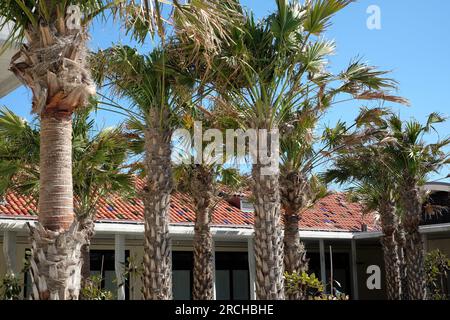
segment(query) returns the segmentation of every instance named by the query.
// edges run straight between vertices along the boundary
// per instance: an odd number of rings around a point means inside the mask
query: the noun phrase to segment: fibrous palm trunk
[[[383,252],[385,267],[387,296],[389,300],[401,300],[401,284],[400,263],[397,244],[395,236],[398,229],[398,219],[396,215],[394,204],[387,200],[386,202],[382,203],[380,207],[381,222],[383,235],[381,241]]]
[[[405,256],[407,283],[408,300],[422,300],[426,299],[426,283],[424,267],[424,251],[422,239],[419,231],[419,227],[421,220],[421,203],[419,190],[415,187],[404,190],[401,193],[401,198],[402,204],[405,210],[405,214],[403,220],[403,225],[405,233]]]
[[[401,300],[407,300],[408,298],[408,287],[406,271],[405,252],[405,241],[406,243],[405,234],[403,228],[403,224],[400,220],[398,227],[398,229],[395,235],[395,236],[397,243],[398,251],[398,255],[400,263],[400,268],[401,286],[402,290],[401,291]]]
[[[70,116],[61,117],[55,116],[41,116],[40,170],[39,221],[36,227],[30,226],[32,243],[31,272],[34,299],[78,299],[80,287],[81,269],[80,249],[84,242],[85,237],[83,232],[78,230],[78,224],[74,223],[71,156],[72,152],[71,137],[72,128]]]
[[[191,182],[192,186],[191,190],[196,211],[196,216],[194,232],[194,240],[193,244],[194,254],[193,285],[193,300],[210,300],[214,299],[214,281],[213,238],[210,230],[210,226],[212,207],[212,201],[214,192],[213,188],[213,176],[209,169],[201,164],[193,168],[193,173]]]
[[[143,297],[147,300],[167,300],[172,299],[172,276],[171,253],[171,241],[169,235],[169,215],[170,197],[172,190],[171,145],[171,131],[160,129],[156,126],[145,130],[145,141],[147,180],[147,186],[144,190],[145,222],[144,264],[143,283]]]
[[[284,235],[283,239],[284,245],[284,264],[285,272],[290,274],[295,273],[300,274],[308,270],[308,261],[305,248],[300,238],[299,228],[299,224],[301,217],[301,211],[306,204],[308,195],[308,187],[306,178],[297,172],[292,171],[285,174],[283,171],[280,180],[280,189],[281,201],[284,211]],[[304,298],[301,292],[290,293],[286,292],[286,298],[290,300],[299,300]]]
[[[256,273],[256,297],[260,300],[282,300],[285,298],[284,289],[284,281],[283,246],[282,231],[280,217],[280,199],[278,174],[264,174],[262,165],[258,163],[253,165],[252,171],[255,217],[254,231],[255,230],[254,242]]]
[[[88,283],[90,276],[90,246],[91,240],[94,235],[94,221],[87,216],[82,217],[77,217],[79,224],[79,229],[84,230],[85,238],[85,242],[81,248],[81,258],[82,262],[81,273],[81,288],[85,287]]]
[[[41,120],[40,147],[40,172],[39,221],[35,227],[30,226],[32,247],[31,266],[31,276],[33,280],[33,299],[78,299],[80,284],[80,250],[85,238],[74,221],[72,175],[72,134],[71,116],[73,111],[86,105],[90,96],[95,95],[95,89],[89,72],[85,65],[87,52],[86,47],[87,33],[84,27],[70,30],[66,28],[65,10],[58,10],[49,14],[55,19],[53,24],[40,23],[36,26],[30,24],[25,33],[27,41],[11,59],[10,70],[18,77],[20,81],[31,89],[33,94],[33,112],[39,115]]]

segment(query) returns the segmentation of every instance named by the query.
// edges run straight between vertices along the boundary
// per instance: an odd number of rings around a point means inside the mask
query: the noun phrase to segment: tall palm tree
[[[144,162],[147,179],[147,185],[144,191],[143,197],[145,208],[145,231],[143,293],[145,299],[172,299],[171,266],[171,246],[169,234],[169,206],[172,189],[171,148],[171,141],[172,133],[179,118],[181,93],[177,88],[183,88],[182,80],[169,71],[164,64],[166,56],[163,50],[158,48],[147,56],[138,54],[136,50],[125,46],[111,48],[106,51],[97,53],[95,59],[102,62],[98,64],[102,79],[98,82],[108,79],[117,93],[128,98],[132,101],[133,107],[139,114],[133,112],[135,118],[143,124],[145,158]]]
[[[133,190],[133,183],[130,175],[122,169],[127,158],[128,144],[121,128],[108,128],[95,132],[94,127],[95,123],[89,116],[90,108],[76,113],[73,121],[72,140],[73,168],[74,210],[80,231],[84,230],[85,242],[81,249],[82,266],[81,271],[82,285],[90,276],[90,263],[89,255],[90,241],[94,234],[94,221],[100,198],[106,200],[110,197],[120,194],[127,195]],[[0,146],[0,174],[2,181],[0,188],[0,194],[4,194],[9,191],[18,192],[22,194],[31,195],[35,200],[39,200],[39,126],[30,124],[6,108],[1,108],[0,113],[0,138],[5,144]]]
[[[187,192],[192,198],[196,216],[195,221],[193,245],[193,252],[194,256],[193,267],[193,300],[214,300],[214,279],[213,240],[210,226],[213,210],[215,203],[217,174],[218,168],[214,158],[209,159],[205,159],[200,163],[193,163],[192,159],[196,156],[192,151],[193,139],[188,139],[191,141],[179,141],[187,144],[187,148],[182,148],[177,154],[180,160],[187,159],[188,163],[182,163],[174,167],[175,172],[174,174],[176,189],[182,191]],[[206,114],[200,113],[197,109],[193,109],[191,114],[187,113],[184,118],[184,128],[190,131],[194,130],[194,125],[193,121],[202,121],[202,127],[204,131],[211,122],[210,113],[205,110]],[[202,158],[206,146],[203,140],[201,147],[198,151],[202,152]]]
[[[191,148],[194,143],[191,135],[191,141],[180,141],[181,147],[175,156],[179,160],[188,160],[187,163],[182,163],[174,167],[174,174],[176,189],[188,193],[192,198],[196,214],[195,221],[193,247],[194,256],[193,279],[193,300],[212,300],[214,296],[214,279],[213,240],[210,226],[214,207],[217,203],[218,187],[223,186],[233,189],[241,185],[243,180],[236,169],[230,168],[225,168],[223,162],[223,152],[214,153],[218,150],[209,150],[209,142],[202,142],[200,150]],[[203,130],[220,128],[222,119],[218,118],[214,110],[207,110],[202,107],[198,107],[185,114],[183,123],[185,128],[190,131],[194,130],[194,121],[201,121]],[[202,154],[203,162],[198,164],[192,162],[199,150]],[[217,144],[222,150],[225,145]]]
[[[319,181],[307,166],[308,162],[313,158],[315,153],[314,146],[318,143],[318,138],[314,136],[314,132],[319,116],[307,107],[297,111],[286,119],[281,130],[280,149],[281,154],[280,171],[280,186],[281,202],[284,212],[283,216],[284,224],[284,263],[285,271],[289,274],[295,273],[300,274],[308,270],[308,260],[306,257],[306,251],[299,234],[299,225],[302,211],[308,207],[318,198],[326,194],[326,188],[322,188]],[[286,293],[288,299],[293,300],[301,299],[299,292],[295,294]]]
[[[446,146],[450,144],[450,138],[446,138],[435,143],[428,143],[424,140],[424,136],[434,130],[434,125],[446,121],[443,117],[433,112],[428,118],[425,125],[413,120],[402,122],[398,116],[394,115],[386,119],[386,140],[388,144],[386,151],[389,155],[386,166],[398,181],[399,208],[403,214],[401,220],[405,235],[405,245],[404,249],[407,284],[407,292],[409,300],[419,300],[426,299],[426,292],[424,268],[424,260],[423,243],[418,229],[422,218],[422,208],[425,198],[421,188],[431,173],[438,171],[450,163],[449,156],[444,150]]]
[[[6,45],[21,43],[26,40],[11,60],[10,69],[33,93],[33,102],[32,111],[40,117],[40,174],[39,221],[34,227],[30,225],[32,243],[31,272],[35,286],[34,299],[77,299],[79,292],[80,261],[79,256],[84,236],[74,224],[72,175],[71,116],[74,110],[84,107],[91,96],[95,94],[95,88],[86,65],[86,47],[88,36],[88,25],[92,18],[115,3],[100,0],[28,1],[15,1],[7,0],[0,3],[0,29],[8,23],[12,24],[11,35]]]
[[[171,260],[171,243],[168,231],[168,213],[172,183],[172,170],[170,165],[172,132],[179,122],[179,113],[184,104],[193,100],[191,89],[197,79],[195,75],[190,74],[193,70],[199,55],[208,60],[209,56],[217,53],[223,43],[229,41],[228,28],[238,16],[234,9],[234,1],[209,1],[201,0],[184,5],[174,2],[174,8],[169,17],[163,17],[164,10],[160,1],[155,1],[154,6],[145,5],[131,10],[131,33],[137,39],[143,42],[150,31],[155,30],[159,37],[160,45],[148,55],[141,55],[131,48],[123,46],[114,47],[96,54],[93,60],[99,84],[108,79],[111,89],[120,96],[129,98],[132,104],[131,108],[124,108],[113,101],[106,102],[111,106],[126,112],[128,116],[144,125],[145,147],[145,169],[147,177],[147,185],[144,191],[145,218],[144,273],[143,293],[145,299],[172,299]],[[157,15],[145,14],[151,6]],[[182,51],[184,60],[177,60],[178,51]]]
[[[379,213],[380,217],[381,227],[383,235],[381,240],[383,252],[385,267],[387,295],[389,300],[400,300],[402,291],[400,270],[401,266],[401,260],[398,254],[399,250],[397,245],[396,236],[399,226],[399,218],[395,206],[395,193],[396,183],[392,176],[384,167],[382,150],[373,146],[368,146],[363,145],[345,150],[334,161],[334,168],[327,171],[325,175],[328,181],[335,181],[342,184],[349,183],[353,186],[350,190],[354,200],[357,200],[364,205],[366,212],[375,211]]]
[[[358,61],[351,63],[347,70],[338,75],[333,75],[325,69],[326,59],[334,50],[334,44],[321,38],[333,15],[348,5],[352,1],[308,1],[302,6],[295,2],[290,4],[282,0],[276,1],[277,11],[256,23],[251,13],[247,13],[245,19],[232,30],[233,39],[214,62],[213,69],[216,73],[214,79],[214,84],[225,104],[241,123],[241,128],[263,129],[270,133],[263,140],[259,139],[257,144],[270,146],[272,136],[277,141],[278,129],[282,129],[287,115],[309,104],[319,109],[326,108],[332,105],[330,99],[335,99],[340,92],[350,94],[356,99],[376,99],[397,100],[399,98],[387,95],[383,90],[396,87],[394,82],[381,76],[386,74]],[[254,158],[252,169],[255,221],[256,292],[259,299],[284,299],[283,278],[283,244],[280,217],[280,195],[279,174],[277,170],[266,175],[266,165],[261,162],[261,158]],[[326,88],[336,80],[341,85],[333,88]],[[298,176],[298,172],[294,172],[292,176]]]

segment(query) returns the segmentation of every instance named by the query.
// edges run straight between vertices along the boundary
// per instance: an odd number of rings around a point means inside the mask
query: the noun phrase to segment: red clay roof
[[[362,216],[361,205],[347,202],[343,193],[334,193],[320,200],[314,206],[303,213],[300,225],[301,230],[348,231],[361,231],[362,224],[366,224],[368,231],[378,230],[373,215]],[[138,223],[143,222],[143,216],[144,208],[142,200],[138,199],[127,200],[116,197],[106,200],[102,200],[98,208],[97,221],[114,222],[131,222]],[[212,225],[228,226],[251,227],[253,223],[253,213],[241,211],[221,198],[217,198],[212,221]],[[4,199],[4,203],[0,202],[0,218],[20,217],[31,219],[36,218],[37,214],[36,201],[26,196],[9,193]],[[170,222],[176,224],[191,224],[196,220],[191,200],[188,195],[176,192],[171,196],[170,213]]]

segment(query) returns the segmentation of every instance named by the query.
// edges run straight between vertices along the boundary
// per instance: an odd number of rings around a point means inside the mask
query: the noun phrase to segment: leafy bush
[[[113,296],[112,292],[109,291],[102,288],[102,277],[98,275],[94,275],[88,278],[86,282],[84,287],[81,290],[81,295],[84,300],[112,300]]]
[[[339,293],[335,295],[327,294],[323,291],[325,290],[323,283],[316,277],[314,273],[310,274],[310,275],[305,272],[300,274],[295,272],[291,274],[287,273],[284,274],[285,284],[286,293],[291,294],[298,294],[299,298],[305,300],[347,300],[350,298],[344,294]]]
[[[2,280],[0,286],[0,300],[18,300],[22,297],[20,297],[22,289],[20,279],[13,274],[8,273],[5,276]]]
[[[430,295],[430,299],[435,300],[445,300],[449,299],[449,295],[448,288],[446,288],[446,284],[448,273],[450,270],[450,259],[444,254],[440,250],[436,249],[426,254],[425,261],[425,266],[427,285]]]

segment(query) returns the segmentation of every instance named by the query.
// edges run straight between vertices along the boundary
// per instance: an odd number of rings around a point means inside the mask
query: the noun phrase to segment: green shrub
[[[284,274],[285,283],[285,287],[286,293],[291,294],[297,294],[303,300],[347,300],[350,298],[344,294],[331,295],[333,294],[327,294],[323,291],[325,290],[323,283],[316,277],[314,273],[310,274],[310,275],[305,272],[301,273],[301,274],[295,272],[291,274],[287,273]]]
[[[18,300],[22,297],[20,297],[22,289],[21,283],[19,278],[13,274],[8,273],[5,276],[2,280],[0,286],[0,300]]]
[[[450,270],[450,259],[444,254],[440,250],[436,249],[426,254],[425,261],[425,266],[427,286],[430,294],[430,299],[435,300],[447,300],[449,297],[448,289],[446,289],[446,284],[448,273]]]
[[[81,296],[83,300],[111,300],[113,299],[113,295],[110,291],[103,289],[101,285],[103,280],[101,276],[99,275],[94,275],[88,278],[85,285],[81,290]]]

